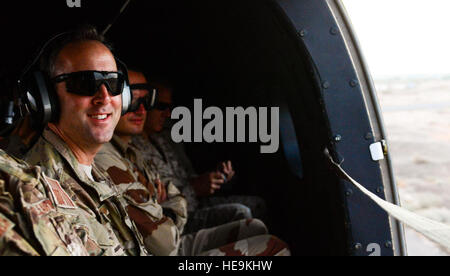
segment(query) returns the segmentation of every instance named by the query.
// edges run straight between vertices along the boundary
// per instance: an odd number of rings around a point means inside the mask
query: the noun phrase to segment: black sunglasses
[[[98,91],[101,85],[104,84],[113,97],[122,94],[124,88],[125,82],[125,78],[122,73],[118,72],[96,71],[80,71],[72,73],[59,75],[51,80],[56,83],[66,82],[66,88],[67,92],[78,95],[83,96],[94,96]]]
[[[149,92],[146,96],[137,98],[133,98],[129,111],[130,112],[136,112],[139,108],[141,104],[142,104],[147,111],[151,110],[153,108],[156,101],[157,95],[157,89],[151,85],[142,83],[143,84],[131,84],[130,87],[131,90],[146,90]]]

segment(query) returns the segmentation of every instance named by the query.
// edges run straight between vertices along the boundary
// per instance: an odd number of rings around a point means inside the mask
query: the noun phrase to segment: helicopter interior
[[[237,173],[236,179],[223,189],[222,194],[256,195],[265,199],[268,206],[268,217],[267,222],[270,232],[284,240],[289,244],[294,255],[346,255],[347,241],[344,210],[339,179],[330,169],[323,153],[323,149],[330,146],[330,132],[321,97],[313,62],[291,24],[271,1],[252,0],[242,1],[171,1],[132,2],[105,36],[112,42],[116,56],[129,65],[144,69],[149,76],[156,75],[166,78],[173,85],[175,106],[184,106],[193,109],[193,99],[202,99],[204,106],[216,106],[223,110],[227,107],[270,107],[285,103],[288,108],[294,125],[300,151],[303,171],[301,177],[291,171],[284,151],[288,146],[281,141],[279,151],[271,154],[260,154],[260,143],[185,143],[185,148],[197,172],[212,170],[219,161],[231,160]],[[117,3],[84,10],[85,18],[81,18],[71,11],[64,15],[66,20],[38,24],[27,28],[31,43],[12,46],[31,54],[38,39],[81,23],[89,23],[101,28],[106,26],[104,18],[113,18],[118,9]],[[14,70],[2,68],[2,76],[10,80],[14,77],[6,73]],[[21,55],[16,48],[16,54],[5,58],[13,66],[13,58]],[[11,32],[12,36],[20,40],[24,33]],[[26,14],[33,18],[38,17],[27,10]],[[50,9],[45,16],[52,16]]]

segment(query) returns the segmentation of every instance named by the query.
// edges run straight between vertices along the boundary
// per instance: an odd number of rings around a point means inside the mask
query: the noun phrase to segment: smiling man
[[[134,112],[130,112],[126,114],[120,119],[118,124],[115,130],[115,133],[127,142],[131,141],[132,136],[137,135],[142,133],[146,119],[147,115],[147,111],[143,105],[138,106],[134,107]],[[148,88],[140,87],[136,88],[132,85],[147,83],[146,77],[142,73],[130,70],[129,73],[129,77],[130,83],[132,87],[133,99],[141,99],[146,97],[150,92]]]
[[[122,112],[122,94],[126,77],[118,69],[115,57],[95,29],[86,27],[73,32],[67,33],[51,43],[41,58],[41,69],[51,80],[55,90],[56,97],[55,102],[59,103],[59,116],[48,124],[39,140],[26,156],[26,160],[31,164],[41,166],[46,174],[45,180],[50,190],[50,194],[56,209],[66,215],[58,217],[55,222],[57,226],[59,221],[68,221],[80,236],[90,255],[147,255],[143,240],[137,228],[126,214],[124,200],[107,174],[93,164],[94,158],[103,144],[110,141]]]
[[[92,96],[87,96],[79,95],[74,93],[78,89],[77,84],[71,84],[76,81],[77,73],[80,79],[86,77],[80,74],[86,73],[87,76],[95,71],[100,72],[113,72],[110,74],[117,74],[117,66],[114,57],[105,45],[97,41],[82,41],[69,44],[61,50],[55,62],[54,68],[51,73],[55,80],[56,84],[56,90],[60,101],[61,113],[59,121],[49,125],[51,129],[63,138],[82,164],[87,165],[91,164],[95,155],[101,146],[112,138],[115,128],[121,116],[121,95],[113,96],[106,85],[100,85]]]
[[[148,98],[150,88],[144,86],[147,82],[145,77],[142,73],[129,70],[129,78],[133,95],[133,101],[129,112],[121,117],[116,129],[113,138],[110,143],[105,144],[95,158],[96,165],[107,172],[126,201],[128,214],[139,230],[144,239],[146,247],[152,254],[159,256],[177,255],[180,243],[180,237],[187,219],[187,204],[185,199],[174,185],[168,185],[166,189],[161,183],[154,167],[150,164],[145,162],[138,151],[130,143],[133,136],[142,133],[147,115],[147,109],[150,109]]]

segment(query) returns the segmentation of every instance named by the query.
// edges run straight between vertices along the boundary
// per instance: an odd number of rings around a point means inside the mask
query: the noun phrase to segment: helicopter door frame
[[[369,147],[378,141],[386,145],[387,138],[375,89],[355,35],[341,0],[276,0],[297,32],[299,41],[304,45],[311,56],[317,71],[321,86],[321,93],[332,134],[329,138],[335,146],[335,154],[344,158],[343,168],[368,189],[387,201],[399,205],[399,198],[393,174],[391,161],[387,150],[383,160],[373,161]],[[375,255],[390,256],[394,255],[401,256],[406,255],[406,250],[403,226],[375,204],[347,181],[341,181],[341,195],[347,212],[348,254],[359,256]]]

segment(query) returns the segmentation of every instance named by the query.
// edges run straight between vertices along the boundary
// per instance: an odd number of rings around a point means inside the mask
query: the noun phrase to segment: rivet
[[[385,247],[388,248],[392,248],[392,242],[391,241],[387,241],[385,244]]]
[[[334,138],[335,142],[339,142],[342,141],[342,136],[340,135],[336,135]]]
[[[345,193],[347,197],[349,197],[353,195],[353,191],[350,189],[348,189]]]
[[[351,88],[352,87],[356,87],[358,85],[358,81],[356,80],[351,80],[350,83]]]
[[[330,83],[327,81],[326,81],[322,83],[322,87],[325,89],[328,89],[330,87]]]
[[[305,37],[308,33],[307,30],[303,29],[298,32],[298,33],[301,37]]]
[[[356,245],[355,243],[354,249],[357,250],[361,250],[363,246],[362,245],[361,243],[357,243]]]
[[[368,132],[365,137],[366,140],[372,140],[374,137],[372,132]]]
[[[338,32],[337,28],[333,27],[330,29],[330,33],[333,35],[337,35],[338,33]]]

